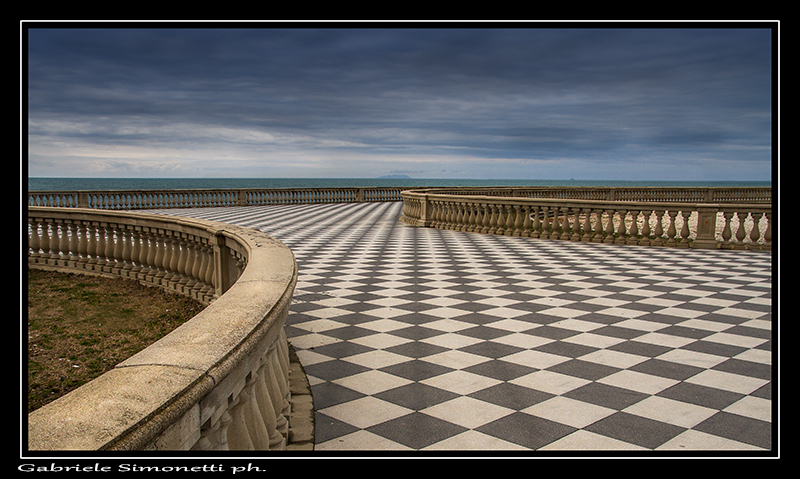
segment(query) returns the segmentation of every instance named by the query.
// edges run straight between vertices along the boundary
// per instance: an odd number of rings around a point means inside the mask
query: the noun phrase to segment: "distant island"
[[[401,174],[392,174],[394,175],[390,175],[380,176],[379,179],[410,179],[411,177],[407,175]]]

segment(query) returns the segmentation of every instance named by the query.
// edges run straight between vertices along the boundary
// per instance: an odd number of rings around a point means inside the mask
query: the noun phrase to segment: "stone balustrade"
[[[293,434],[291,427],[294,401],[290,392],[290,359],[284,324],[298,275],[293,254],[283,244],[258,230],[208,221],[132,212],[113,212],[76,208],[28,207],[28,267],[124,277],[185,294],[208,305],[203,311],[158,341],[97,378],[28,415],[28,450],[205,450],[244,449],[285,450]]]
[[[401,187],[372,187],[370,188],[286,188],[264,189],[192,189],[158,190],[54,191],[28,191],[28,206],[75,207],[95,209],[122,210],[237,206],[285,204],[336,203],[354,202],[401,201]]]
[[[402,193],[404,204],[401,222],[412,225],[491,234],[574,241],[636,245],[705,248],[771,250],[773,218],[771,206],[771,189],[767,188],[636,188],[540,188],[497,188],[493,189],[431,189],[406,191]]]

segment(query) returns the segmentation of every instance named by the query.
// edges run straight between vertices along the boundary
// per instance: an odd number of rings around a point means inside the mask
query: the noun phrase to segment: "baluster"
[[[453,206],[455,211],[454,212],[454,223],[450,229],[457,231],[463,231],[464,215],[464,209],[463,205],[459,202],[454,202]]]
[[[276,407],[273,399],[269,393],[269,373],[268,369],[270,365],[266,358],[262,358],[262,365],[259,371],[259,376],[260,380],[255,384],[255,393],[256,401],[259,406],[259,410],[265,425],[268,438],[268,448],[272,450],[280,450],[284,448],[286,444],[286,438],[279,433],[277,425]]]
[[[492,217],[491,210],[491,205],[486,203],[482,203],[481,207],[483,211],[482,216],[482,226],[480,232],[484,234],[488,234],[491,228],[491,221]]]
[[[29,263],[37,263],[41,255],[40,249],[41,247],[41,238],[39,232],[40,223],[34,218],[30,218],[29,249]]]
[[[535,205],[531,209],[532,222],[531,229],[531,237],[536,238],[541,238],[541,232],[542,224],[540,220],[541,208]]]
[[[100,272],[101,272],[103,268],[106,263],[106,236],[105,225],[102,223],[98,223],[96,227],[97,240],[95,257],[96,261],[94,265],[94,270]]]
[[[89,260],[88,255],[88,247],[89,243],[88,236],[87,227],[84,222],[78,222],[76,225],[79,232],[79,237],[77,249],[79,257],[75,266],[82,269],[87,269],[87,264]]]
[[[675,219],[677,215],[677,212],[671,210],[666,213],[668,217],[669,223],[667,231],[667,239],[665,243],[667,246],[674,247],[676,244],[676,238],[675,240],[676,232],[676,225]]]
[[[627,242],[628,232],[627,221],[628,209],[620,209],[619,212],[619,224],[616,237],[614,243],[619,244],[624,244]]]
[[[147,241],[145,249],[147,253],[145,264],[147,265],[146,272],[146,281],[155,285],[160,285],[165,272],[161,267],[161,259],[164,253],[163,249],[159,245],[159,239],[157,230],[153,229],[149,229],[143,232]]]
[[[531,205],[523,205],[521,213],[523,215],[522,220],[521,232],[521,236],[526,237],[532,237]]]
[[[772,221],[772,217],[771,212],[768,211],[764,213],[767,223],[766,229],[764,235],[764,244],[761,248],[771,250],[771,239]]]
[[[664,210],[655,210],[656,221],[655,228],[653,232],[653,239],[651,242],[652,245],[657,246],[663,246],[663,227],[662,222],[663,220]]]
[[[130,278],[134,279],[138,279],[142,268],[141,260],[140,257],[142,248],[141,243],[140,227],[134,227],[134,229],[130,232],[131,244],[130,258],[131,264],[129,275]]]
[[[650,210],[643,210],[640,212],[643,217],[643,224],[640,241],[637,243],[640,245],[650,245],[651,241],[650,240],[651,231],[650,224],[650,220],[653,212]]]
[[[500,235],[505,235],[506,217],[505,205],[500,202],[497,206],[498,210],[497,222],[497,226],[495,234]]]
[[[68,266],[71,255],[70,248],[70,234],[68,220],[63,220],[58,224],[59,234],[58,250],[59,257],[57,264],[64,266]]]
[[[526,235],[524,228],[524,211],[525,211],[521,205],[513,205],[515,219],[514,224],[514,236],[521,236]]]
[[[180,278],[179,264],[181,259],[180,241],[178,237],[172,236],[165,237],[163,239],[165,250],[165,254],[169,254],[169,263],[165,262],[165,274],[163,283],[171,289],[176,289],[176,285]]]
[[[639,212],[634,210],[630,210],[631,220],[631,226],[629,230],[629,236],[627,239],[626,243],[630,245],[635,245],[639,244],[639,231],[638,224]]]
[[[262,416],[256,393],[257,384],[262,381],[257,372],[251,372],[248,376],[245,386],[240,394],[245,400],[243,406],[245,409],[243,414],[245,418],[249,436],[255,450],[268,450],[270,445],[270,438],[266,428],[267,424],[267,420]]]
[[[495,234],[497,230],[497,224],[498,208],[494,203],[488,206],[491,210],[491,214],[489,226],[488,234]]]
[[[614,243],[614,230],[615,232],[614,223],[614,219],[615,211],[612,209],[606,210],[607,222],[605,229],[605,236],[602,242],[610,244]]]
[[[114,252],[116,245],[114,237],[114,233],[113,228],[110,224],[106,224],[104,228],[105,244],[105,263],[103,267],[103,272],[111,272],[115,264],[115,259]]]
[[[592,226],[591,224],[592,208],[588,207],[583,209],[584,213],[584,220],[582,228],[582,234],[579,239],[580,241],[585,242],[592,242]],[[578,238],[573,240],[578,241]]]
[[[731,241],[731,239],[733,236],[731,228],[731,222],[733,214],[734,213],[725,211],[723,215],[724,226],[722,232],[722,239],[723,241],[721,247],[724,248],[733,248]]]
[[[750,214],[753,221],[753,226],[751,230],[750,239],[750,243],[749,247],[752,249],[758,248],[758,241],[760,237],[760,227],[759,223],[761,218],[756,219],[756,215]]]
[[[97,231],[97,225],[93,222],[89,222],[87,226],[88,232],[88,246],[87,251],[88,259],[86,267],[87,270],[96,270],[99,262],[98,251],[99,241]]]
[[[49,260],[52,256],[50,252],[51,246],[51,235],[50,228],[51,230],[51,225],[47,219],[43,219],[43,222],[41,230],[40,243],[40,247],[41,251],[39,257],[39,263],[48,264]]]
[[[542,219],[541,220],[541,230],[540,237],[543,239],[549,239],[551,232],[551,226],[549,218],[549,206],[542,206],[540,215]]]
[[[561,224],[561,229],[562,231],[560,237],[557,239],[566,240],[570,240],[570,234],[572,229],[569,217],[570,207],[566,206],[562,206],[561,209],[563,216]]]
[[[78,268],[81,260],[79,249],[80,242],[79,227],[79,221],[71,221],[69,225],[69,231],[70,229],[68,252],[69,250],[69,266],[72,268]]]
[[[689,225],[689,218],[692,212],[688,211],[680,211],[683,221],[680,234],[681,238],[678,244],[679,247],[685,248],[689,248],[689,238],[690,234]]]
[[[249,435],[247,427],[247,421],[245,415],[246,410],[244,406],[248,398],[241,391],[234,396],[229,397],[227,408],[231,417],[231,421],[227,430],[227,442],[231,450],[253,450],[254,446]]]
[[[115,275],[121,275],[125,265],[124,262],[124,253],[125,247],[124,234],[121,225],[115,225],[112,229],[114,236],[114,248],[113,257],[114,261],[112,270]]]

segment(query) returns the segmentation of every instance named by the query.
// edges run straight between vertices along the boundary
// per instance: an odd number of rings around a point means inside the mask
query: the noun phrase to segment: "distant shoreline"
[[[475,187],[500,186],[545,186],[644,187],[689,187],[772,186],[772,181],[685,181],[663,180],[642,181],[626,180],[535,180],[481,179],[432,179],[401,177],[361,178],[58,178],[28,177],[28,191],[116,190],[188,189],[277,188],[316,188],[389,187],[446,187],[469,186]]]

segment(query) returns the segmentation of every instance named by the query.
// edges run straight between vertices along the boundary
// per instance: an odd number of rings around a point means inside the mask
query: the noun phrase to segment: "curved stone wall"
[[[285,449],[290,438],[291,409],[289,348],[283,327],[298,276],[293,253],[281,243],[258,230],[207,221],[128,212],[108,212],[82,209],[29,207],[28,211],[29,267],[121,276],[195,297],[208,304],[203,311],[154,344],[83,386],[28,415],[28,449],[33,450],[146,450]]]

